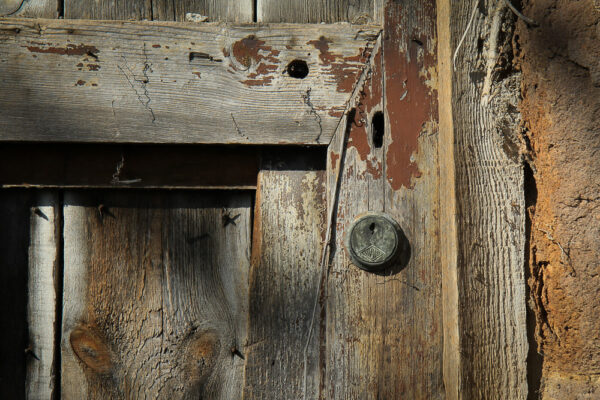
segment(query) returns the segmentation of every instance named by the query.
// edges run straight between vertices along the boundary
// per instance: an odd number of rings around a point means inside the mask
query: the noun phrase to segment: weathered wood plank
[[[375,0],[341,0],[331,1],[309,0],[257,0],[257,22],[264,22],[316,23],[349,22],[357,24],[361,24],[377,22],[374,18],[374,6]]]
[[[185,21],[186,13],[191,13],[203,15],[208,17],[208,21],[213,22],[221,21],[242,23],[243,22],[252,22],[254,19],[254,0],[180,0],[176,1],[168,0],[154,0],[152,3],[154,20],[168,20]]]
[[[344,246],[344,235],[356,217],[367,211],[383,211],[383,198],[382,149],[373,147],[371,122],[375,111],[381,111],[383,107],[383,85],[381,47],[379,46],[366,77],[358,89],[354,107],[343,120],[343,125],[329,147],[328,168],[329,206],[332,206],[339,169],[342,167],[338,203],[333,205],[336,209],[335,244],[326,290],[323,296],[327,299],[325,311],[326,323],[325,341],[326,351],[323,365],[324,383],[320,398],[353,398],[368,399],[377,398],[376,393],[380,391],[379,378],[390,365],[382,365],[382,357],[387,357],[384,341],[389,334],[387,324],[379,319],[377,310],[383,302],[391,300],[383,295],[385,290],[384,278],[364,271],[352,265]],[[383,390],[383,398],[396,398]],[[391,365],[396,373],[400,365]]]
[[[523,162],[520,153],[518,102],[519,98],[519,75],[511,70],[509,61],[504,72],[496,63],[500,60],[510,60],[513,56],[504,52],[511,47],[511,12],[503,2],[484,1],[474,10],[472,2],[450,2],[451,42],[453,53],[474,11],[473,23],[456,57],[456,67],[452,80],[452,104],[455,150],[457,226],[457,266],[461,368],[459,372],[460,390],[463,398],[524,399],[528,397],[527,372],[527,337],[525,273],[525,207]]]
[[[29,259],[28,284],[27,289],[28,297],[27,318],[29,337],[26,380],[25,385],[27,399],[52,399],[55,394],[57,369],[55,353],[57,328],[56,313],[57,290],[61,287],[60,263],[61,229],[59,197],[57,192],[41,192],[36,197],[34,206],[31,207],[30,220]]]
[[[307,365],[307,399],[318,399],[320,380],[319,354],[320,350],[320,316],[315,318],[311,340],[307,343],[314,303],[320,278],[319,262],[326,208],[325,201],[324,171],[289,171],[286,166],[281,170],[272,169],[260,171],[258,183],[253,241],[253,258],[250,279],[250,310],[246,370],[245,374],[244,399],[302,399],[304,356],[306,349]]]
[[[438,51],[439,85],[438,89],[439,107],[439,151],[440,191],[443,195],[440,205],[440,255],[442,271],[443,345],[443,377],[446,400],[458,400],[460,396],[460,366],[459,301],[457,266],[457,238],[455,159],[456,150],[454,140],[452,85],[452,49],[451,34],[452,28],[451,17],[451,1],[441,1],[437,3],[438,22],[437,26],[438,36]]]
[[[58,0],[2,0],[0,3],[0,17],[18,17],[41,18],[57,18],[59,14],[59,9],[60,5]]]
[[[194,13],[207,16],[211,22],[253,22],[253,0],[229,0],[225,1],[213,0],[180,0],[176,1],[168,0],[130,0],[116,3],[111,0],[64,0],[65,18],[109,20],[145,20],[168,21],[185,21],[185,13]]]
[[[244,364],[242,346],[246,339],[250,245],[250,193],[224,193],[197,192],[141,193],[137,196],[121,193],[103,194],[66,192],[64,219],[65,277],[62,340],[62,395],[64,399],[187,398],[235,399],[241,396]]]
[[[310,144],[329,143],[357,77],[362,70],[378,31],[375,27],[343,25],[278,25],[242,26],[199,24],[5,19],[0,24],[0,140],[38,141],[179,143]],[[295,59],[306,61],[309,71],[304,79],[293,78],[286,71],[287,65]]]
[[[403,373],[392,375],[387,388],[411,394],[405,397],[422,398],[445,398],[442,371],[443,339],[442,298],[442,273],[440,253],[440,207],[444,206],[440,191],[438,137],[438,93],[437,48],[438,36],[436,28],[437,17],[436,0],[405,2],[387,2],[384,12],[384,31],[390,33],[383,42],[384,59],[386,131],[384,141],[385,177],[384,210],[395,218],[403,228],[410,244],[410,260],[405,270],[399,273],[401,281],[397,281],[386,290],[386,296],[399,298],[397,303],[386,303],[386,312],[391,326],[398,324],[405,327],[407,334],[398,336],[396,362],[401,363]]]
[[[70,19],[85,19],[108,20],[153,20],[152,9],[152,0],[130,0],[124,1],[104,0],[64,0],[64,17]]]
[[[338,168],[342,168],[337,211],[335,251],[327,288],[327,328],[326,389],[323,398],[443,398],[442,357],[441,271],[439,253],[439,177],[437,139],[436,35],[435,25],[436,19],[434,2],[387,2],[381,58],[375,57],[371,74],[358,94],[355,109],[347,118],[348,140],[341,155],[339,138],[336,134],[330,146],[329,185],[331,198]],[[399,222],[407,239],[400,259],[380,274],[366,272],[353,266],[344,248],[343,238],[355,218],[367,211],[383,211]],[[374,140],[373,115],[382,110],[385,115],[383,142],[380,146]],[[375,83],[382,80],[380,93]]]

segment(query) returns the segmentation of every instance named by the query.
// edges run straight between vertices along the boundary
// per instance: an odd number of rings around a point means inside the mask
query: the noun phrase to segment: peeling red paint
[[[100,51],[95,47],[81,44],[79,45],[69,44],[65,47],[49,47],[45,48],[34,46],[25,46],[30,52],[41,53],[49,53],[69,56],[91,54],[95,54]]]
[[[355,115],[354,120],[352,123],[352,127],[349,134],[347,146],[349,148],[353,147],[356,149],[359,156],[362,161],[366,161],[371,152],[371,148],[369,142],[366,127],[366,122],[363,118],[364,108],[361,104]]]
[[[373,66],[370,76],[365,83],[360,94],[360,98],[349,135],[347,148],[354,147],[362,161],[366,162],[366,169],[365,173],[370,173],[374,179],[379,179],[382,175],[382,162],[376,158],[372,151],[368,135],[367,125],[374,112],[379,109],[382,102],[382,91],[381,50],[375,55],[373,61]]]
[[[199,78],[201,78],[201,72],[191,72]]]
[[[100,65],[96,64],[88,64],[87,66],[89,71],[98,71],[100,69]]]
[[[368,159],[366,165],[367,167],[366,172],[370,173],[373,177],[374,179],[378,179],[382,177],[382,165],[381,161],[373,159]]]
[[[327,39],[323,35],[317,40],[313,40],[306,43],[312,45],[321,53],[319,57],[324,64],[328,65],[336,60],[336,55],[329,52],[329,43],[333,43]]]
[[[269,85],[275,77],[275,72],[279,67],[279,50],[275,50],[270,46],[265,45],[266,42],[257,38],[253,34],[234,43],[231,48],[231,54],[239,64],[245,67],[245,71],[250,72],[247,79],[241,82],[249,86],[260,86]],[[229,56],[229,51],[223,48],[223,53],[226,57]],[[231,66],[236,69],[235,65]]]
[[[256,69],[256,72],[252,73],[248,75],[248,80],[243,81],[246,85],[251,86],[261,86],[270,84],[274,77],[273,71],[277,71],[278,65],[268,65],[261,62]],[[262,76],[262,79],[258,79]]]
[[[431,35],[399,30],[399,26],[404,26],[402,19],[401,5],[389,2],[385,11],[384,31],[392,34],[386,34],[383,41],[386,82],[386,110],[389,122],[391,141],[387,147],[386,160],[386,176],[393,190],[398,190],[402,187],[410,188],[414,186],[413,178],[421,177],[421,173],[416,162],[413,158],[418,151],[418,138],[427,122],[437,119],[437,92],[426,85],[431,70],[435,68],[437,60],[434,50],[428,49]],[[429,25],[429,32],[435,31],[435,9],[428,3],[424,12],[432,16],[425,19]]]
[[[152,47],[155,48],[161,48],[161,45],[159,44],[153,44]]]
[[[332,151],[330,154],[331,162],[331,169],[334,170],[336,169],[337,163],[340,157],[340,155]]]
[[[360,73],[371,54],[371,49],[366,49],[360,48],[358,54],[354,56],[344,57],[340,54],[332,53],[329,48],[329,44],[333,42],[322,36],[317,40],[313,40],[306,43],[311,45],[320,52],[319,58],[322,62],[324,66],[328,66],[331,74],[337,81],[337,92],[348,93],[352,91]]]
[[[77,86],[83,86],[86,82],[82,80],[78,80],[76,83]]]

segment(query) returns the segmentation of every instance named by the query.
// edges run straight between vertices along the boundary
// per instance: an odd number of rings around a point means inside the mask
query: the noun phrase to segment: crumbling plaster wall
[[[600,0],[528,0],[523,5],[523,13],[534,20],[537,26],[528,25],[521,20],[517,23],[514,41],[522,76],[522,100],[520,108],[527,139],[529,143],[533,178],[526,187],[529,202],[530,232],[528,264],[529,270],[530,305],[535,315],[535,339],[541,362],[541,381],[538,389],[543,399],[600,399]]]

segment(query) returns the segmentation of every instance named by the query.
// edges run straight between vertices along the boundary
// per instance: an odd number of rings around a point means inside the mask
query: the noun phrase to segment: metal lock
[[[404,236],[398,223],[386,214],[370,212],[361,216],[352,224],[345,237],[345,245],[350,258],[355,265],[360,268],[369,271],[380,271],[393,263],[401,251],[402,244],[401,241]]]

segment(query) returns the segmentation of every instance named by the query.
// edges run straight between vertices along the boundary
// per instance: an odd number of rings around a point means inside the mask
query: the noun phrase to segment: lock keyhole
[[[397,256],[402,253],[406,240],[398,223],[385,213],[370,212],[357,218],[353,223],[345,234],[344,242],[349,256],[353,264],[362,269],[372,272],[381,271],[390,266],[397,261]]]

